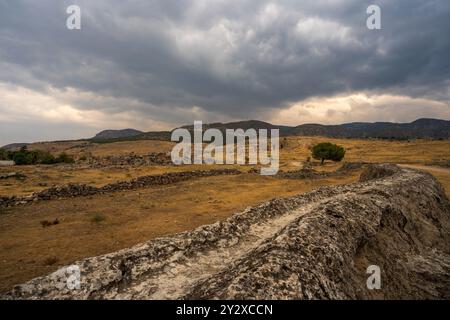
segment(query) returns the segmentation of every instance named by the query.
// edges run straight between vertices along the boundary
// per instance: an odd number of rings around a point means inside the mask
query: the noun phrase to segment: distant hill
[[[138,130],[132,129],[123,129],[121,130],[105,130],[100,132],[93,137],[92,140],[101,140],[118,139],[131,137],[139,135],[143,133],[143,132]]]
[[[384,139],[402,140],[409,139],[450,139],[450,121],[444,120],[423,118],[410,123],[373,122],[375,123],[363,122],[356,122],[337,125],[305,124],[297,126],[289,126],[275,125],[267,122],[255,120],[242,121],[225,123],[217,123],[203,124],[203,130],[211,128],[216,128],[223,132],[227,129],[241,129],[246,130],[251,128],[258,129],[280,129],[280,136],[321,136],[337,138]],[[91,139],[79,140],[82,141],[90,141],[98,143],[107,143],[121,141],[154,140],[170,141],[171,137],[171,131],[156,131],[144,132],[133,129],[124,129],[122,130],[105,130],[100,132]],[[8,150],[18,150],[23,146],[27,146],[27,143],[12,143],[1,148]],[[193,125],[187,125],[180,127],[193,131]]]
[[[150,132],[140,132],[137,134],[120,136],[112,136],[109,138],[105,137],[105,135],[101,135],[99,139],[97,134],[93,139],[88,140],[98,143],[108,143],[124,141],[150,140],[170,141],[171,137],[171,131],[152,131]]]
[[[361,122],[338,125],[331,125],[309,124],[302,125],[295,127],[290,130],[290,135],[308,136],[319,135],[340,138],[367,138],[390,139],[416,139],[420,138],[443,139],[450,138],[450,121],[431,119],[419,119],[410,123],[399,123],[381,122],[369,123]]]
[[[25,147],[29,145],[29,143],[11,143],[13,144],[9,144],[2,147],[0,148],[9,151],[17,151],[23,147]]]
[[[434,119],[419,119],[411,123],[401,123],[379,122],[372,123],[362,122],[349,123],[338,125],[305,124],[293,127],[291,126],[280,126],[261,121],[254,120],[225,123],[218,123],[204,124],[202,129],[215,128],[224,131],[227,129],[236,129],[240,128],[245,130],[250,128],[259,129],[280,129],[280,136],[323,136],[339,138],[367,138],[390,139],[415,139],[420,138],[443,139],[450,138],[450,121]],[[189,130],[193,130],[193,125],[190,125],[181,127]]]
[[[290,131],[293,127],[276,125],[267,122],[256,120],[249,120],[247,121],[242,121],[226,123],[219,123],[203,124],[203,130],[208,130],[206,129],[213,128],[218,129],[223,132],[227,129],[241,129],[245,130],[253,128],[257,130],[262,129],[279,129],[281,135],[288,135]],[[188,129],[189,131],[193,131],[193,125],[187,125],[180,128]]]

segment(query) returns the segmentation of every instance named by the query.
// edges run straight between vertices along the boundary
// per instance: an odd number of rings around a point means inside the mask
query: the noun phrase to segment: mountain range
[[[304,124],[297,126],[290,126],[276,125],[266,122],[255,120],[242,121],[225,123],[212,123],[203,125],[203,130],[211,128],[216,128],[223,132],[227,129],[280,129],[280,136],[321,136],[337,138],[355,138],[394,139],[398,140],[427,138],[432,139],[445,139],[450,138],[450,121],[444,120],[422,118],[410,123],[374,122],[375,123],[363,122],[355,122],[338,125]],[[124,130],[109,130],[103,131],[91,139],[94,141],[111,140],[170,140],[171,131],[145,132],[141,132],[137,130],[126,129]],[[180,127],[193,131],[193,124]]]
[[[216,128],[223,132],[227,129],[280,129],[280,136],[322,136],[336,138],[389,139],[397,140],[416,139],[446,139],[450,138],[450,121],[437,119],[422,118],[410,123],[376,122],[371,123],[367,122],[359,122],[347,123],[339,125],[305,124],[294,126],[275,125],[267,122],[255,120],[242,121],[225,123],[217,123],[203,124],[203,130],[211,128]],[[145,132],[134,129],[124,129],[120,130],[105,130],[100,132],[90,139],[84,139],[92,142],[105,143],[119,141],[150,140],[161,140],[166,141],[170,140],[172,131],[153,131]],[[27,143],[17,143],[4,146],[2,148],[8,150],[14,150],[27,145]],[[193,131],[193,124],[180,127]]]

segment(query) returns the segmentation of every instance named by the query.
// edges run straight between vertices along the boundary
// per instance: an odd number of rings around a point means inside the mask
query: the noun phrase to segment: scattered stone
[[[285,172],[280,171],[277,176],[282,178],[293,179],[308,179],[321,178],[325,177],[330,176],[330,173],[322,172],[315,171],[314,169],[309,169],[303,168],[298,170]]]
[[[1,174],[0,176],[0,180],[5,179],[11,178],[15,178],[22,179],[26,177],[23,173],[19,172],[10,172],[12,173]]]
[[[234,175],[241,174],[240,170],[232,169],[217,169],[213,170],[191,171],[165,173],[160,175],[154,175],[142,176],[131,180],[112,183],[99,188],[83,184],[75,184],[73,183],[65,185],[52,187],[25,197],[0,197],[0,207],[7,207],[21,205],[36,201],[60,199],[78,197],[88,197],[93,195],[141,188],[158,185],[165,185],[184,181],[195,178],[222,175]]]
[[[354,170],[358,170],[362,168],[368,164],[361,162],[348,162],[344,163],[341,167],[336,170],[331,172],[317,171],[313,169],[310,161],[309,165],[304,165],[301,169],[297,170],[284,172],[280,170],[277,176],[282,178],[293,179],[318,179],[322,178],[340,176],[346,174],[350,171]]]
[[[59,220],[57,219],[53,220],[55,221],[51,221],[45,220],[40,222],[41,226],[44,228],[59,224]]]
[[[138,155],[131,153],[127,155],[122,155],[102,157],[91,157],[87,158],[85,162],[91,167],[119,166],[144,166],[159,165],[164,166],[173,165],[171,158],[170,153],[152,153],[145,155]]]
[[[51,257],[49,257],[45,259],[44,258],[43,265],[48,266],[50,266],[56,264],[58,262],[58,258],[53,256]]]
[[[46,187],[49,185],[47,183],[43,182],[39,182],[35,184],[35,186],[42,187]]]
[[[397,166],[393,164],[386,164],[382,166],[367,166],[360,176],[359,182],[363,182],[371,180],[384,178],[390,176],[391,176],[398,172],[398,166]]]

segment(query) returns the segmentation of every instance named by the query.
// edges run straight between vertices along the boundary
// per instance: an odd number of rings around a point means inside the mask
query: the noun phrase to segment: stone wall
[[[161,166],[173,165],[171,158],[170,153],[152,153],[145,155],[139,155],[131,153],[127,155],[123,155],[100,157],[90,157],[85,160],[80,162],[88,165],[95,168],[97,167],[112,166],[140,166],[163,165]]]
[[[62,198],[70,198],[74,197],[89,196],[111,192],[136,189],[150,186],[170,184],[187,180],[194,178],[222,175],[236,175],[242,173],[238,170],[234,169],[217,169],[215,170],[190,171],[166,173],[159,175],[153,175],[143,176],[127,181],[121,181],[109,184],[102,187],[96,187],[83,184],[71,184],[53,187],[33,194],[25,197],[0,197],[0,207],[8,207],[25,204],[36,201],[57,199]]]

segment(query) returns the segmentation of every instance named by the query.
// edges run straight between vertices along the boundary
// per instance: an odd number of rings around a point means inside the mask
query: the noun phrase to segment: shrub
[[[41,155],[39,163],[44,164],[53,164],[57,162],[56,158],[51,154],[49,153],[45,153]]]
[[[64,152],[63,152],[56,158],[56,162],[59,163],[74,163],[74,161],[73,157],[70,156]]]
[[[6,150],[1,148],[0,149],[0,160],[9,160],[8,158],[8,154]]]
[[[70,156],[63,152],[59,156],[55,158],[52,154],[46,151],[39,150],[35,150],[29,151],[25,148],[21,148],[19,151],[15,151],[3,152],[0,153],[0,159],[5,160],[12,160],[18,165],[25,165],[44,164],[67,163],[74,163],[74,159]],[[3,156],[7,159],[2,159]]]
[[[53,265],[57,263],[59,259],[57,257],[51,256],[52,257],[48,257],[44,259],[43,263],[45,266],[49,266]]]
[[[337,162],[341,161],[344,158],[345,154],[345,149],[341,146],[327,142],[323,143],[320,143],[316,145],[312,148],[312,157],[317,160],[321,160],[322,165],[323,164],[325,160],[331,160]]]
[[[40,222],[42,227],[44,228],[59,224],[59,220],[57,219],[56,219],[53,221],[44,220]]]
[[[28,164],[28,161],[27,154],[23,152],[19,151],[20,152],[14,152],[11,157],[11,161],[12,159],[14,161],[16,165],[24,165]]]
[[[98,223],[99,223],[105,220],[105,217],[103,215],[99,214],[95,214],[91,219],[91,222]]]

